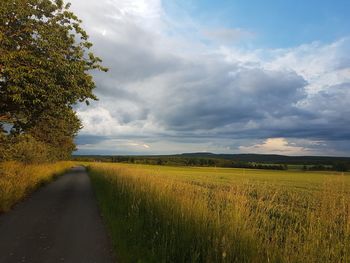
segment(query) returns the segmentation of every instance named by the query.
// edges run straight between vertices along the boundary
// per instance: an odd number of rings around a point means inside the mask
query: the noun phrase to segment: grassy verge
[[[56,176],[64,172],[72,166],[72,162],[59,162],[51,164],[38,164],[26,165],[21,163],[13,162],[5,162],[0,164],[0,213],[8,211],[14,204],[21,200],[29,194],[40,186],[52,180]]]
[[[111,232],[116,252],[122,262],[350,262],[350,177],[329,173],[314,173],[278,171],[265,171],[234,169],[196,168],[180,168],[153,166],[110,164],[91,164],[89,171],[103,215]]]

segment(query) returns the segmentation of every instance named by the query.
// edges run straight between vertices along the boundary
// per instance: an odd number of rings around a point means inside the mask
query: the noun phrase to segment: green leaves
[[[47,122],[47,117],[51,116],[58,121],[62,121],[62,115],[75,115],[72,106],[78,102],[97,99],[93,93],[95,84],[90,74],[91,70],[108,71],[101,64],[102,60],[89,51],[93,44],[88,41],[88,35],[81,26],[81,20],[69,10],[70,4],[66,4],[61,0],[1,0],[0,5],[0,125],[5,123],[3,116],[11,116],[5,120],[13,122],[12,133],[20,133],[27,132],[37,125],[39,120],[46,119],[46,125],[53,125],[53,122]],[[75,122],[80,125],[79,119],[75,118]],[[64,124],[61,129],[69,129]],[[74,136],[76,132],[70,135]]]

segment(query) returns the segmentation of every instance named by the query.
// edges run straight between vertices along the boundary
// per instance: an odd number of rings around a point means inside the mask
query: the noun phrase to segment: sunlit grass
[[[5,162],[0,164],[0,213],[7,211],[17,202],[33,191],[41,185],[50,181],[57,175],[63,172],[72,166],[74,164],[71,162],[60,162],[49,164],[24,164],[16,162]]]
[[[331,172],[309,172],[271,171],[240,169],[206,168],[188,168],[140,165],[106,164],[90,164],[90,172],[104,217],[108,225],[118,254],[123,262],[346,262],[350,262],[350,175]]]

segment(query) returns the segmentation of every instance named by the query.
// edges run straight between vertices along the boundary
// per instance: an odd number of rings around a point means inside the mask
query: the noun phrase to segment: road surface
[[[89,178],[82,167],[72,168],[72,171],[60,177],[55,181],[40,189],[29,198],[16,206],[13,210],[0,216],[0,263],[18,263],[22,262],[39,263],[64,262],[81,263],[91,263],[96,262],[100,263],[115,262],[111,252],[111,245],[100,216]]]

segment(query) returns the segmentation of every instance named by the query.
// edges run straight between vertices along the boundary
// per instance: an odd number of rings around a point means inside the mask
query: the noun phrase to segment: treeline
[[[223,159],[207,158],[185,157],[173,156],[174,157],[164,156],[75,156],[73,160],[84,161],[93,161],[110,162],[123,163],[142,164],[157,165],[180,166],[212,167],[241,168],[259,169],[278,170],[287,170],[287,166],[279,164],[264,164],[243,162],[239,162],[228,160]]]
[[[73,159],[79,161],[109,162],[122,163],[142,164],[157,165],[180,166],[214,167],[216,167],[258,169],[277,170],[288,170],[288,164],[272,163],[246,162],[237,160],[233,160],[216,158],[194,157],[186,157],[182,155],[139,156],[110,156],[92,155],[90,156],[74,156]],[[333,163],[324,165],[320,164],[308,164],[306,165],[300,164],[300,170],[309,171],[336,171],[345,172],[350,170],[350,164],[348,161],[334,161]]]
[[[273,164],[272,168],[279,165],[282,167],[300,165],[302,170],[319,171],[338,171],[343,172],[350,171],[350,157],[341,157],[319,156],[289,156],[269,154],[224,154],[202,153],[185,153],[180,155],[173,155],[176,156],[201,158],[205,157],[210,158],[215,158],[219,159],[230,160],[237,164],[238,163],[243,163],[243,167],[246,164],[253,165],[253,167],[255,163],[256,169],[259,169],[259,166],[263,166]]]
[[[259,169],[278,170],[288,170],[288,166],[285,164],[268,164],[256,163],[234,162],[233,160],[232,165],[232,167],[238,168],[242,168]]]
[[[323,166],[327,167],[332,166],[336,167],[340,165],[349,167],[350,163],[350,157],[312,156],[288,156],[272,154],[224,154],[202,153],[185,153],[183,154],[173,156],[194,157],[201,158],[199,157],[212,158],[223,159],[242,162],[246,163],[251,162],[269,164],[269,163],[276,164],[315,166],[315,168],[319,166]]]
[[[0,161],[9,160],[15,160],[25,162],[44,162],[68,159],[75,148],[74,138],[81,127],[81,123],[73,108],[78,102],[86,102],[90,99],[97,99],[91,91],[96,87],[88,71],[95,69],[107,70],[100,65],[101,60],[88,51],[92,45],[88,40],[88,35],[80,26],[81,22],[69,9],[69,4],[65,5],[62,0],[46,0],[12,1],[5,0],[0,2]]]
[[[303,168],[303,170],[307,171],[334,171],[345,172],[350,170],[350,164],[346,162],[337,162],[331,165],[322,165],[320,164],[308,166],[304,165]]]

